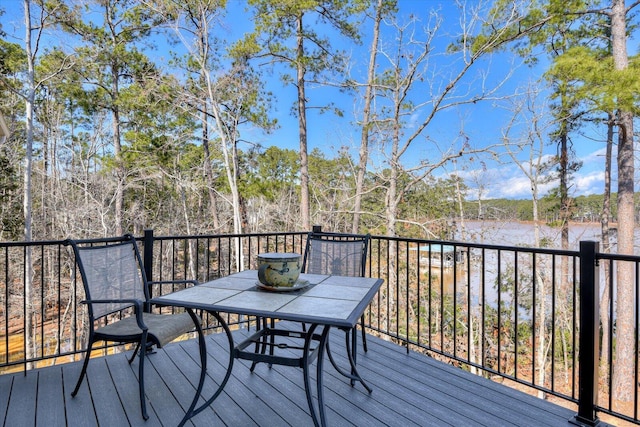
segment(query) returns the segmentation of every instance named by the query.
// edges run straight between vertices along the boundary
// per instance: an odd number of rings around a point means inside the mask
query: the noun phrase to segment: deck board
[[[530,426],[568,426],[575,412],[461,370],[428,357],[372,336],[368,336],[369,352],[359,352],[358,364],[361,374],[373,389],[371,395],[359,384],[351,387],[348,380],[337,373],[326,359],[324,381],[328,423],[332,426],[502,426],[507,425]],[[81,367],[80,361],[29,371],[26,376],[21,373],[0,375],[0,415],[4,426],[175,426],[184,414],[195,392],[200,371],[197,339],[170,344],[149,356],[145,374],[149,419],[146,423],[141,417],[136,377],[138,373],[137,360],[130,366],[126,358],[130,353],[95,358],[89,365],[88,374],[76,398],[70,396]],[[312,426],[303,386],[302,371],[297,368],[279,366],[271,368],[264,364],[258,365],[253,374],[249,370],[250,362],[235,360],[231,377],[223,392],[211,406],[193,418],[188,425],[197,426],[225,425],[230,426]],[[228,356],[226,338],[222,335],[207,336],[208,374],[202,394],[209,397],[223,376]],[[331,346],[339,360],[343,349],[343,335],[331,333]],[[248,334],[246,329],[233,332],[236,343]]]
[[[456,421],[449,419],[453,416],[465,418],[488,425],[498,419],[500,423],[536,426],[540,425],[542,413],[537,413],[535,419],[531,419],[526,412],[519,412],[517,408],[522,408],[521,401],[517,399],[511,399],[506,395],[495,392],[490,389],[483,389],[482,393],[476,394],[477,384],[471,382],[467,375],[463,377],[456,375],[460,370],[453,367],[454,371],[440,368],[439,364],[430,373],[429,381],[425,382],[420,379],[407,378],[403,386],[410,389],[417,397],[430,402],[432,406],[438,409],[443,421]],[[405,368],[418,370],[423,368],[424,361],[420,361],[412,357],[407,358],[400,356],[395,352],[382,348],[378,350],[383,356],[380,363],[385,364],[383,372],[387,372],[400,364]],[[501,402],[505,406],[509,406],[510,411],[505,411],[500,406],[496,406],[494,402]],[[388,375],[387,380],[392,381],[393,375]],[[401,372],[395,371],[394,375],[401,375]],[[475,397],[470,399],[470,395]]]
[[[11,388],[12,390],[13,375],[0,375],[0,419],[5,420],[8,407],[8,403],[10,398]]]
[[[38,380],[38,394],[36,412],[36,419],[46,419],[53,425],[61,425],[65,423],[64,400],[65,396],[64,391],[63,384],[60,380],[62,373],[62,367],[54,367],[56,368],[46,369],[39,371]]]
[[[80,362],[61,365],[58,369],[62,368],[62,377],[56,380],[64,383],[64,395],[65,409],[67,416],[66,421],[66,425],[70,425],[82,427],[95,427],[98,425],[93,406],[91,393],[90,395],[87,381],[83,381],[76,397],[71,398],[71,393],[74,388],[81,370],[82,366]],[[35,425],[45,425],[45,423],[39,423]],[[42,369],[53,369],[53,367]]]
[[[35,397],[37,393],[37,386],[38,372],[34,371],[30,371],[25,375],[14,377],[11,392],[6,418],[13,420],[11,425],[16,427],[32,425],[35,418],[36,401]],[[30,398],[21,398],[21,396],[33,396]]]
[[[109,358],[98,358],[89,363],[87,371],[87,378],[91,395],[93,399],[93,404],[99,425],[103,425],[108,422],[117,425],[128,425],[127,413],[122,410],[122,402],[118,392],[118,386],[114,387],[114,381],[110,374],[108,367],[108,362]],[[125,355],[119,354],[116,359],[123,359]],[[130,385],[134,382],[128,382]],[[128,397],[127,400],[133,400]]]

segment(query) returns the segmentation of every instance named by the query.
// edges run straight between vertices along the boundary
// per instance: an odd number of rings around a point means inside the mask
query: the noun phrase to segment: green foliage
[[[273,64],[284,64],[291,71],[280,74],[286,85],[295,78],[290,74],[301,68],[314,79],[327,72],[340,73],[343,69],[343,59],[346,53],[331,47],[337,43],[328,35],[333,31],[337,31],[341,36],[357,42],[359,38],[358,24],[351,19],[353,15],[367,7],[367,2],[347,2],[343,0],[302,0],[298,1],[282,0],[249,0],[248,4],[253,7],[255,31],[244,35],[246,36],[232,47],[233,57],[252,57],[257,58],[270,57]],[[300,45],[302,50],[298,50],[297,37],[303,41]]]
[[[477,201],[467,201],[463,203],[465,215],[468,219],[477,219],[506,221],[532,221],[532,199],[490,199],[481,201],[482,213],[478,209],[480,205]],[[572,204],[572,220],[577,221],[599,222],[603,204],[603,195],[597,195],[579,196],[574,198]],[[551,224],[558,219],[559,209],[558,199],[554,197],[544,197],[537,203],[541,220]],[[614,218],[617,214],[617,206],[613,202],[612,211]],[[611,196],[615,200],[616,194]]]
[[[7,240],[18,239],[22,231],[23,220],[20,193],[18,172],[4,152],[0,151],[0,239]]]
[[[140,96],[142,87],[153,81],[152,77],[158,76],[155,66],[140,50],[138,44],[161,22],[149,15],[142,4],[129,0],[124,1],[94,3],[102,9],[102,18],[95,21],[88,20],[86,15],[81,15],[79,8],[71,11],[66,10],[60,17],[62,28],[79,37],[84,42],[76,48],[77,59],[74,71],[78,75],[77,80],[85,82],[84,90],[88,93],[84,100],[87,110],[97,111],[101,109],[127,112],[144,103]]]
[[[9,75],[15,74],[26,69],[26,54],[20,45],[6,41],[7,40],[0,39],[0,77],[3,81]]]
[[[327,158],[323,152],[316,148],[309,154],[309,170],[311,201],[311,210],[317,212],[318,221],[323,224],[327,224],[335,230],[344,230],[351,225],[351,217],[348,213],[351,209],[351,198],[354,192],[355,184],[355,179],[352,161],[345,150],[340,150],[334,158]]]
[[[459,212],[456,194],[457,190],[455,182],[457,179],[455,175],[445,179],[438,178],[428,181],[424,180],[417,184],[412,186],[410,190],[405,193],[399,211],[399,216],[408,220],[412,220],[418,223],[428,223],[430,232],[437,238],[447,239],[451,237],[450,223],[459,217]],[[424,230],[415,226],[407,226],[403,231],[402,235],[413,237],[424,237]],[[408,181],[411,177],[406,174],[402,181]],[[461,191],[464,191],[465,185],[461,183]]]
[[[275,146],[271,146],[262,153],[257,155],[256,159],[252,163],[249,170],[246,174],[245,183],[243,187],[243,193],[247,197],[264,196],[268,202],[277,202],[283,194],[297,193],[297,187],[299,169],[298,154],[293,150],[285,149],[281,149]]]
[[[631,110],[637,110],[640,99],[640,79],[638,75],[637,62],[633,61],[628,69],[619,71],[614,69],[612,57],[599,50],[595,50],[586,46],[576,46],[571,48],[565,53],[557,58],[553,66],[548,73],[548,79],[566,81],[574,87],[572,96],[576,99],[588,102],[597,111],[612,111],[619,107]]]

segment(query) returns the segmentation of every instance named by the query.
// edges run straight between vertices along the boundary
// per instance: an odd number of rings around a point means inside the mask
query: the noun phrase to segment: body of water
[[[524,245],[533,246],[535,242],[534,232],[535,228],[533,223],[527,222],[474,221],[465,221],[465,230],[458,230],[454,239],[463,242],[478,243],[499,245],[516,246]],[[578,250],[580,241],[591,240],[601,242],[601,227],[599,223],[572,223],[569,228],[569,250]],[[540,239],[547,242],[546,247],[559,249],[561,244],[561,229],[557,227],[551,227],[547,225],[540,225]],[[636,241],[640,231],[636,230]]]

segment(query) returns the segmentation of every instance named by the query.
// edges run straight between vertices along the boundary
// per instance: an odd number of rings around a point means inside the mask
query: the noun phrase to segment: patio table
[[[202,367],[198,388],[190,407],[182,420],[181,425],[211,404],[221,392],[229,378],[235,358],[250,360],[255,364],[260,362],[302,367],[305,389],[311,416],[315,425],[326,426],[323,389],[323,359],[326,350],[332,363],[341,374],[361,383],[371,391],[357,372],[355,348],[346,350],[351,368],[350,374],[342,370],[334,363],[328,348],[328,335],[331,328],[350,330],[358,324],[361,316],[383,283],[383,279],[355,277],[301,274],[300,281],[308,281],[308,286],[292,291],[281,291],[265,290],[259,286],[256,270],[248,270],[152,299],[153,304],[204,310],[213,314],[225,331],[230,348],[230,356],[225,377],[214,394],[199,407],[195,407],[201,393],[206,373],[206,365]],[[235,346],[230,330],[220,313],[231,313],[252,316],[262,319],[276,319],[301,322],[310,326],[305,331],[286,331],[264,325],[258,327],[256,333]],[[274,336],[283,336],[304,339],[301,357],[286,357],[274,354],[279,345],[274,345]],[[317,359],[316,375],[317,413],[312,395],[310,377],[310,364]],[[200,341],[200,352],[207,343]]]

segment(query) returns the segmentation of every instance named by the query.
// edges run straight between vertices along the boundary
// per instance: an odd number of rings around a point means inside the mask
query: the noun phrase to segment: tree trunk
[[[23,202],[24,228],[24,238],[26,242],[32,242],[32,186],[33,128],[33,119],[35,95],[35,67],[32,49],[31,34],[32,30],[30,8],[30,0],[24,0],[25,36],[25,45],[28,69],[28,92],[25,101],[26,129],[25,154]],[[25,251],[25,288],[24,295],[26,307],[24,332],[25,336],[26,360],[32,359],[35,353],[32,348],[33,343],[32,318],[32,288],[33,264],[31,246],[26,246]]]
[[[610,234],[609,223],[611,216],[611,171],[612,153],[614,129],[614,116],[610,113],[608,116],[607,128],[608,126],[605,163],[603,205],[601,218],[602,252],[606,253],[610,253]],[[600,310],[600,317],[602,330],[601,334],[602,338],[600,360],[600,378],[605,382],[609,380],[609,375],[610,355],[609,351],[610,333],[610,324],[609,309],[611,296],[609,286],[611,273],[608,261],[603,263],[604,282],[602,282]]]
[[[634,300],[634,264],[619,262],[617,272],[616,325],[616,345],[613,384],[614,405],[619,403],[623,404],[632,401],[636,384],[629,379],[634,378],[634,354],[635,344],[634,305],[628,302]],[[617,112],[618,130],[618,253],[623,254],[634,254],[634,245],[635,212],[634,205],[634,152],[633,129],[633,114],[621,107]],[[614,66],[615,70],[623,70],[628,68],[625,0],[612,0],[611,23],[611,37]]]
[[[569,249],[569,223],[571,215],[571,201],[568,190],[569,170],[569,159],[568,134],[567,127],[563,123],[560,138],[560,157],[559,161],[560,173],[560,211],[561,233],[561,247],[564,251]],[[569,312],[571,311],[569,304],[573,300],[569,277],[569,258],[564,256],[560,258],[560,282],[557,299],[558,303],[556,320],[559,330],[568,332],[572,329]],[[566,337],[564,333],[560,334],[563,346],[563,357],[565,364],[565,373],[568,372],[568,360],[569,356],[567,352]],[[561,117],[570,117],[569,112]],[[563,105],[566,105],[563,92]]]
[[[122,153],[120,129],[121,128],[120,117],[120,112],[118,104],[119,86],[120,71],[117,63],[117,59],[112,59],[111,68],[111,73],[112,85],[111,89],[112,103],[112,128],[113,136],[114,154],[116,165],[116,176],[115,211],[115,235],[122,235],[124,232],[123,224],[124,212],[124,190],[126,174]],[[105,11],[105,20],[111,19]]]
[[[220,140],[220,148],[223,156],[226,174],[232,197],[233,225],[233,234],[242,234],[242,223],[240,203],[240,197],[238,185],[238,165],[237,142],[235,139],[236,132],[232,131],[224,131],[225,127],[223,124],[222,114],[219,108],[216,104],[212,104],[212,111],[216,121],[216,127],[222,131],[219,132]],[[236,264],[238,271],[242,270],[243,262],[243,253],[241,243],[241,239],[237,239],[235,244]],[[215,100],[211,86],[210,78],[208,78],[209,84],[209,91],[212,102]]]
[[[560,175],[560,206],[561,236],[561,247],[564,251],[569,249],[569,233],[570,207],[570,200],[568,192],[568,172],[569,166],[568,137],[566,128],[564,125],[560,138],[560,157],[559,161]],[[568,279],[569,265],[567,257],[561,257],[561,278],[560,287],[562,294],[560,297],[564,302],[569,288],[569,281]]]
[[[186,186],[182,184],[182,179],[180,179],[179,188],[178,187],[181,201],[181,206],[183,213],[185,224],[185,228],[187,235],[192,235],[191,222],[189,211],[189,207]],[[197,241],[190,238],[184,251],[188,251],[187,260],[188,258],[188,265],[190,277],[198,279],[198,276],[195,262],[197,249]]]
[[[618,262],[617,271],[616,328],[616,338],[613,385],[614,400],[622,402],[629,402],[633,399],[635,384],[629,379],[634,378],[635,332],[634,312],[635,306],[628,301],[634,301],[635,296],[634,287],[634,264],[626,262]],[[635,218],[634,199],[634,175],[633,118],[630,112],[619,111],[618,116],[618,232],[618,254],[634,254],[634,222]]]
[[[237,234],[243,234],[243,221],[241,195],[239,189],[239,169],[238,158],[237,141],[235,138],[236,131],[229,136],[233,139],[231,143],[231,166],[232,180],[233,184],[231,188],[233,201],[234,225],[234,232]],[[236,259],[236,267],[239,272],[244,268],[244,258],[243,243],[242,239],[236,239],[235,243]]]
[[[308,166],[307,137],[306,104],[305,83],[305,67],[302,61],[304,55],[303,36],[302,34],[303,30],[302,14],[298,15],[297,58],[297,80],[298,102],[300,156],[300,175],[301,197],[300,206],[301,204],[301,223],[303,230],[311,230],[310,219],[309,171]]]
[[[214,230],[219,231],[220,227],[220,224],[214,188],[213,173],[211,165],[211,159],[208,132],[208,120],[206,108],[206,101],[202,101],[203,111],[201,116],[202,128],[202,142],[204,154],[204,165],[205,183],[206,183],[209,200],[209,208],[212,218]]]
[[[375,72],[377,52],[380,28],[380,24],[382,20],[383,6],[383,0],[378,0],[376,8],[376,12],[373,30],[373,37],[370,48],[370,53],[366,87],[364,102],[363,117],[361,127],[361,143],[359,153],[359,161],[357,171],[352,229],[352,233],[358,233],[359,229],[361,205],[364,187],[364,183],[368,160],[368,152],[370,125],[370,118],[373,88],[375,81]]]
[[[115,205],[115,235],[122,235],[124,231],[123,225],[124,205],[124,188],[125,172],[124,163],[121,155],[120,136],[119,111],[117,107],[114,107],[112,114],[113,123],[112,124],[114,149],[114,152],[116,164],[116,182]]]
[[[541,385],[545,385],[546,375],[546,359],[547,333],[546,326],[547,318],[546,314],[547,308],[547,297],[546,282],[541,275],[537,277],[537,286],[534,286],[534,303],[540,304],[536,309],[538,314],[536,324],[532,325],[537,331],[537,350],[533,348],[533,358],[534,356],[537,372],[537,382]],[[532,202],[534,230],[534,247],[541,247],[540,236],[540,228],[539,209],[538,204],[539,200],[537,174],[530,177],[530,182],[532,190]],[[538,397],[544,399],[546,394],[544,391],[538,391]]]

